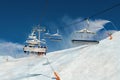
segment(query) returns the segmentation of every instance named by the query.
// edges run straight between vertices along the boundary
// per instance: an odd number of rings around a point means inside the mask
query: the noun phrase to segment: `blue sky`
[[[98,12],[110,7],[115,4],[120,3],[120,0],[0,0],[0,39],[3,40],[18,43],[23,44],[24,42],[31,30],[33,25],[42,24],[40,25],[45,26],[48,28],[53,27],[59,25],[61,26],[63,18],[66,16],[72,20],[79,18],[84,18],[92,15]],[[119,30],[120,28],[120,6],[101,15],[94,17],[93,20],[96,19],[103,19],[112,21],[118,28]],[[48,1],[47,3],[47,7],[46,5],[46,1]],[[62,28],[64,27],[60,27],[58,28]]]

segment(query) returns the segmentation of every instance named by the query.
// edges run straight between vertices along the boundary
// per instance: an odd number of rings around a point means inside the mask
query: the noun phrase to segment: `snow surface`
[[[111,40],[109,40],[109,38],[102,40],[99,44],[88,46],[86,45],[73,48],[59,51],[52,52],[46,55],[49,60],[51,65],[54,69],[60,75],[61,79],[62,80],[120,80],[120,50],[119,52],[120,46],[120,32],[117,32],[113,34],[113,39]],[[56,79],[51,79],[54,77],[53,72],[45,56],[32,56],[16,59],[11,58],[11,59],[7,61],[6,62],[2,56],[0,58],[0,80],[54,80]]]

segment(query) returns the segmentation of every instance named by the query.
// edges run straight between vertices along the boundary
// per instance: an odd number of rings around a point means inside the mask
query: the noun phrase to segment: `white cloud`
[[[23,45],[16,43],[8,42],[1,40],[0,41],[0,56],[6,56],[6,55],[14,57],[20,57],[18,56],[23,54],[23,53],[22,49],[23,51]]]

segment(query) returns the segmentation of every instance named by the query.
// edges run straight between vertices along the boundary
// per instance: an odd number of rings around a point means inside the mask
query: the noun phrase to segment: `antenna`
[[[46,12],[44,11],[47,11],[48,5],[48,0],[45,0],[45,7],[44,5],[43,10],[40,16],[41,16],[40,19],[40,23],[42,20],[43,15],[44,16]]]

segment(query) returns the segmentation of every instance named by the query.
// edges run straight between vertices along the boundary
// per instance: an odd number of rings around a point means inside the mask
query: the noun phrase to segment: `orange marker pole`
[[[58,74],[57,75],[57,71],[56,73],[50,62],[48,58],[46,56],[46,58],[48,62],[50,67],[54,73],[55,79],[57,80],[61,80]]]
[[[56,80],[61,80],[58,74],[56,73],[58,72],[54,72],[54,73]]]
[[[111,33],[108,33],[110,41],[111,40],[113,39],[113,38]]]
[[[112,40],[112,35],[111,36],[110,34],[109,39]]]

